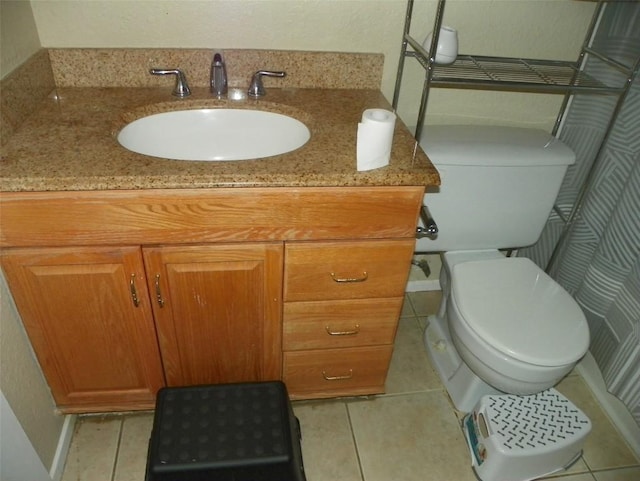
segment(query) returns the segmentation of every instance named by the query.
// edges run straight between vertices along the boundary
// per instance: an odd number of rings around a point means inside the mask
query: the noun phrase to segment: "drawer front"
[[[283,349],[287,351],[311,349],[338,348],[359,346],[392,344],[395,336],[397,321],[402,307],[403,297],[395,298],[320,301],[293,302],[285,303],[284,310],[283,337]]]
[[[287,243],[285,258],[285,301],[299,301],[388,297],[403,297],[415,243],[414,239],[401,239],[401,240],[314,242]]]
[[[349,395],[368,394],[384,392],[384,384],[393,348],[392,346],[375,346],[371,347],[320,350],[314,351],[293,351],[284,353],[283,379],[293,397],[326,397],[340,395]]]

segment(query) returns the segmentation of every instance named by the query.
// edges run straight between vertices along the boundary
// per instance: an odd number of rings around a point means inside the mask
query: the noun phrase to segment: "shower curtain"
[[[559,137],[576,152],[576,164],[570,166],[560,191],[556,204],[565,217],[576,202],[581,188],[594,161],[595,167],[574,222],[560,243],[558,252],[548,272],[574,296],[588,320],[591,336],[590,350],[597,362],[609,391],[623,401],[640,426],[640,79],[636,73],[640,52],[640,3],[612,2],[605,9],[593,41],[593,46],[625,65],[636,68],[636,72],[619,111],[614,115],[617,98],[613,96],[576,95],[569,106]],[[521,250],[519,254],[529,257],[542,267],[546,267],[561,236],[564,224],[559,215],[553,212],[538,243],[529,248]],[[598,60],[589,59],[584,71],[610,84],[624,82],[625,74],[613,73]],[[613,122],[608,130],[611,117]]]

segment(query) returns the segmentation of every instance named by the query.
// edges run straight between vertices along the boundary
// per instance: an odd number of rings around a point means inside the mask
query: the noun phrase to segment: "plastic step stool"
[[[300,430],[298,421],[294,416],[285,385],[281,381],[163,388],[158,392],[153,427],[149,444],[146,481],[305,481],[300,442]]]

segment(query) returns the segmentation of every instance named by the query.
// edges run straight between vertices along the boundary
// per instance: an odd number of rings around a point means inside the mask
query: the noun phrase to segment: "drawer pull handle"
[[[347,375],[335,376],[328,376],[326,372],[326,371],[323,370],[322,372],[324,379],[328,381],[345,380],[351,379],[353,376],[353,369],[349,369],[349,373]]]
[[[353,330],[341,331],[335,331],[331,330],[330,326],[326,325],[325,329],[328,335],[333,336],[346,336],[355,335],[359,333],[360,328],[359,324],[356,324],[354,329]]]
[[[367,280],[368,278],[368,273],[364,270],[363,273],[362,277],[356,278],[344,278],[336,277],[335,273],[331,272],[330,274],[334,282],[341,283],[354,283],[363,282]]]
[[[131,274],[130,281],[130,290],[132,301],[135,307],[139,307],[139,299],[137,294],[137,290],[135,284],[135,280],[136,276],[135,274]]]

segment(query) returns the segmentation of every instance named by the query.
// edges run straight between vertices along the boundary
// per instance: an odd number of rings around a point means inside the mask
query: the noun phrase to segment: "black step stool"
[[[146,481],[306,481],[302,461],[299,424],[293,413],[285,385],[281,381],[164,388],[158,392],[153,428],[150,439],[147,463]]]

